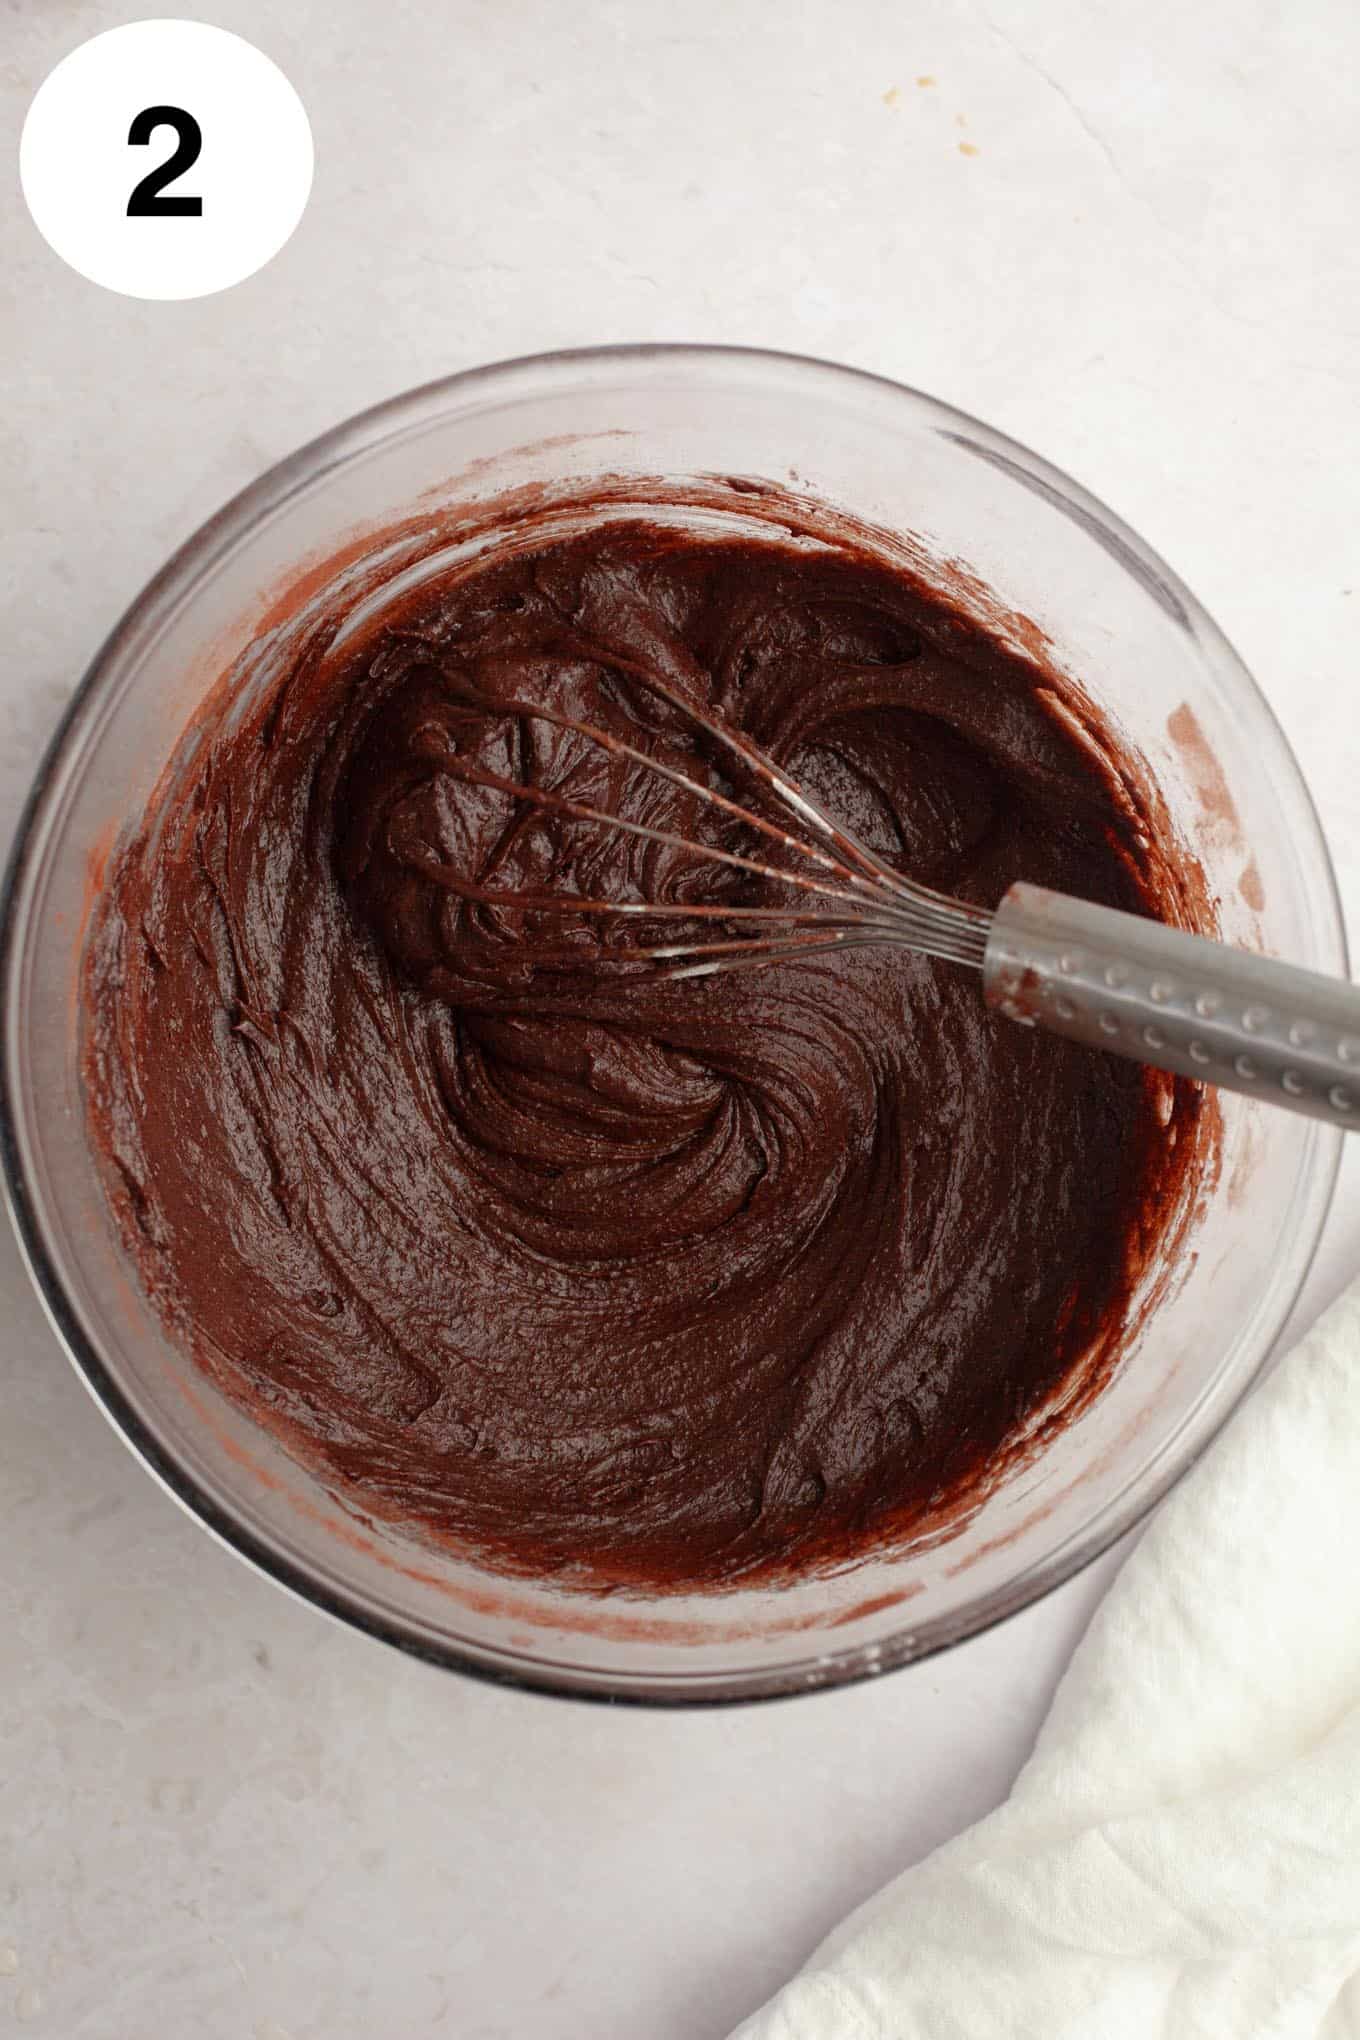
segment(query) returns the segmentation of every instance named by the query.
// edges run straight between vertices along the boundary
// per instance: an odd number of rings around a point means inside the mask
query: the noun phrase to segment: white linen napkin
[[[1251,1400],[1157,1514],[1115,1581],[1075,1654],[1030,1758],[1006,1804],[890,1884],[831,1936],[800,1975],[740,2029],[734,2040],[1127,2040],[1353,2040],[1360,2035],[1360,1286],[1341,1298]]]

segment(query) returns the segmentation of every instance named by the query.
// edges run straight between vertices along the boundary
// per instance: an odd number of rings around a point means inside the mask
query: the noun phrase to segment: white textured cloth
[[[738,2040],[1169,2040],[1345,2040],[1360,2035],[1360,1288],[1342,1297],[1262,1387],[1154,1519],[1101,1605],[1065,1676],[1033,1753],[1005,1805],[896,1880],[837,1931],[796,1979],[740,2029]]]

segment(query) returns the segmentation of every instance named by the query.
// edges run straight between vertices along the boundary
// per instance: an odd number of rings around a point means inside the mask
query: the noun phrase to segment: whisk
[[[893,945],[980,972],[985,1001],[1008,1019],[1348,1128],[1360,1126],[1360,987],[1196,936],[1177,928],[1021,882],[1013,884],[993,913],[906,878],[859,840],[754,742],[696,704],[658,672],[615,658],[616,669],[662,698],[763,786],[793,824],[788,827],[600,725],[532,701],[487,697],[471,684],[455,684],[457,699],[475,715],[535,722],[585,739],[610,756],[660,777],[770,845],[770,854],[753,854],[708,844],[502,774],[456,752],[443,762],[453,776],[571,820],[605,826],[792,891],[795,904],[622,900],[479,884],[434,858],[423,860],[428,877],[473,905],[539,913],[713,926],[714,934],[603,945],[589,952],[590,967],[686,980],[873,944]],[[580,947],[534,944],[534,967],[581,967]],[[773,851],[795,858],[795,866],[770,861]]]

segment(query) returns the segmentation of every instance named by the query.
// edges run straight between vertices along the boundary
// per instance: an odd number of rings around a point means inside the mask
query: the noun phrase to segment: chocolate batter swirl
[[[1170,1205],[1177,1166],[1147,1073],[990,1016],[966,974],[898,951],[866,949],[703,982],[638,981],[599,967],[599,950],[639,936],[636,924],[479,903],[467,889],[679,902],[757,900],[761,882],[674,850],[543,812],[462,778],[467,763],[703,841],[750,849],[733,821],[581,738],[488,705],[528,698],[595,721],[721,786],[730,766],[638,680],[656,671],[756,739],[879,853],[926,882],[989,907],[1017,876],[1137,911],[1152,904],[1140,825],[1031,665],[867,552],[685,532],[634,517],[488,559],[408,597],[399,615],[342,654],[314,648],[250,711],[210,708],[197,750],[111,873],[87,968],[91,1113],[125,1231],[147,1284],[200,1359],[367,1507],[422,1525],[508,1569],[653,1588],[702,1586],[840,1561],[955,1508],[1015,1440],[1018,1426],[1113,1334]],[[1176,1087],[1174,1116],[1195,1110],[1192,1087]]]

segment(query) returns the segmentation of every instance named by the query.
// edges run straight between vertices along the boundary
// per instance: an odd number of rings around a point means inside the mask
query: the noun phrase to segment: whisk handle
[[[983,968],[987,1002],[1009,1017],[1159,1067],[1243,1093],[1343,1127],[1360,1128],[1360,987],[1217,943],[1145,919],[1019,883],[1003,899],[989,932]]]

